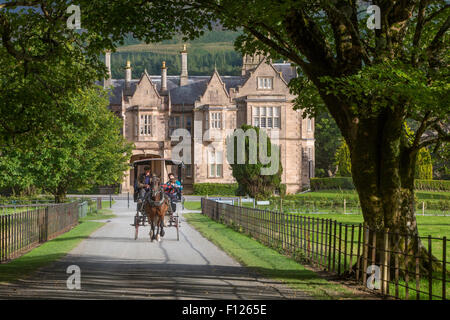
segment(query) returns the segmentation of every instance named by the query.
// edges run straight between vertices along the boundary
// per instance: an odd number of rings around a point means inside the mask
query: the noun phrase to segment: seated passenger
[[[151,174],[151,170],[149,166],[145,166],[144,169],[144,173],[142,173],[139,177],[137,185],[138,187],[139,192],[138,199],[138,211],[140,211],[142,207],[142,204],[148,191],[150,191],[151,187],[151,179],[152,175]]]
[[[174,210],[172,206],[173,202],[178,200],[181,199],[181,195],[183,187],[181,185],[180,181],[178,181],[175,177],[173,173],[168,173],[169,181],[164,184],[162,186],[165,193],[168,197],[170,200],[171,204],[169,207],[169,214],[172,215]]]

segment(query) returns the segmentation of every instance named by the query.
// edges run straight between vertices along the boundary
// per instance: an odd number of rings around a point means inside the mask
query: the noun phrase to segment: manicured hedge
[[[238,184],[237,183],[233,183],[229,184],[230,183],[194,183],[193,186],[193,194],[196,195],[217,195],[232,196],[236,195],[236,193],[238,188]]]
[[[312,191],[336,189],[349,190],[355,189],[353,182],[351,177],[337,177],[333,178],[311,178],[310,183],[311,189]]]
[[[424,190],[443,191],[450,191],[450,180],[420,180],[416,179],[415,182],[415,189],[418,190]]]
[[[12,196],[6,197],[0,196],[0,205],[13,205],[11,204],[24,205],[29,204],[44,203],[53,202],[54,200],[54,196],[50,195],[39,196]]]
[[[336,189],[347,190],[351,190],[355,189],[353,182],[351,177],[336,177],[332,178],[311,178],[311,183],[310,183],[312,191],[325,190]],[[445,191],[450,191],[450,180],[421,180],[415,179],[415,190]]]

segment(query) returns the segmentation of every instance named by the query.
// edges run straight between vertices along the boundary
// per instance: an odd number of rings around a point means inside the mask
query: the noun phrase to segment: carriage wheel
[[[137,240],[138,236],[139,223],[139,219],[136,215],[134,219],[135,231],[135,238],[133,239]]]

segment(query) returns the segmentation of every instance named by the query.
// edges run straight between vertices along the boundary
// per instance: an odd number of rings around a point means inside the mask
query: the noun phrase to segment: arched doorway
[[[151,170],[152,174],[155,174],[163,179],[163,181],[167,174],[167,173],[165,169],[164,163],[160,161],[152,161],[150,167],[151,165]],[[136,161],[141,160],[145,160],[155,158],[162,158],[158,155],[150,154],[138,154],[132,156],[130,162],[131,164]],[[135,176],[133,167],[131,168],[129,172],[129,189],[133,191],[134,185],[134,176]],[[138,169],[140,170],[137,174],[138,178],[141,173],[143,173],[143,166]]]

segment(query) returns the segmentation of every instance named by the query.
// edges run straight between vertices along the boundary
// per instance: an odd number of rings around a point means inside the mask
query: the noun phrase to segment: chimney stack
[[[131,61],[127,60],[127,64],[125,70],[126,71],[125,78],[125,86],[127,89],[130,88],[131,81],[132,77],[132,71],[131,67],[130,62]]]
[[[167,67],[166,69],[165,61],[162,62],[161,75],[161,92],[163,92],[167,91]]]
[[[106,88],[112,85],[111,76],[111,51],[107,50],[105,54],[105,64],[107,68],[108,72],[108,78],[105,78],[104,81],[104,88]]]
[[[181,53],[181,69],[180,82],[180,86],[183,86],[188,84],[188,76],[187,57],[187,51],[186,44],[183,45],[183,50],[179,53]]]

